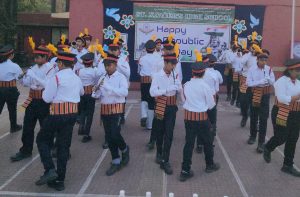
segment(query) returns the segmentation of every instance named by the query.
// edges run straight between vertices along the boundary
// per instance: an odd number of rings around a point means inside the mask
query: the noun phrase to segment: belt
[[[204,121],[208,119],[208,115],[207,112],[193,112],[186,110],[184,110],[184,120],[193,121]]]
[[[91,85],[87,86],[84,86],[84,94],[87,95],[92,94],[93,90],[93,86]]]
[[[239,80],[239,73],[238,72],[234,72],[233,74],[233,78],[232,76],[234,82],[238,82]]]
[[[162,96],[156,97],[155,101],[156,101],[155,109],[154,113],[155,113],[156,118],[162,120],[164,117],[166,106],[172,106],[176,105],[176,95],[172,96]]]
[[[152,79],[150,76],[141,76],[141,83],[147,83],[145,84],[151,83]]]
[[[117,103],[115,104],[101,104],[101,109],[100,107],[101,113],[101,115],[106,115],[119,114],[124,113],[125,109],[125,103]]]
[[[61,115],[76,114],[78,111],[78,103],[64,102],[66,103],[52,103],[50,106],[50,115]]]
[[[26,109],[29,106],[33,99],[34,99],[42,100],[42,95],[43,89],[41,90],[36,90],[30,89],[28,98],[25,101],[21,106]]]
[[[267,86],[263,87],[253,87],[252,90],[253,95],[252,99],[252,103],[254,107],[259,107],[260,105],[262,96],[265,95],[270,94],[272,90],[271,86]]]
[[[300,110],[300,102],[293,102],[289,104],[291,105],[287,105],[279,102],[277,98],[275,98],[275,102],[274,105],[278,107],[278,112],[276,118],[276,124],[282,126],[287,126],[287,122],[289,114],[290,111],[297,112],[299,112]]]
[[[0,87],[4,87],[8,88],[12,87],[16,87],[16,80],[13,80],[9,81],[0,81]]]
[[[247,78],[241,75],[240,78],[240,92],[242,93],[246,93],[248,86],[247,88],[246,82]]]

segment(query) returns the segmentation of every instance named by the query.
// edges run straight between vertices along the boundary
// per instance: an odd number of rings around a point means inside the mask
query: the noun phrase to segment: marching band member
[[[70,52],[58,52],[58,60],[59,72],[54,75],[46,84],[42,97],[45,102],[50,104],[50,115],[46,117],[43,123],[43,126],[37,137],[37,145],[44,168],[45,172],[36,183],[36,185],[43,185],[47,183],[49,187],[51,187],[59,191],[64,190],[64,183],[67,163],[69,156],[73,128],[75,123],[78,110],[78,104],[80,100],[80,95],[84,95],[84,91],[82,83],[80,79],[72,70],[75,60],[76,55],[71,53]],[[51,155],[51,151],[53,139],[55,133],[56,133],[57,157],[57,165],[56,170]]]
[[[117,70],[118,57],[112,54],[108,54],[107,58],[104,61],[105,68],[106,70],[106,74],[100,78],[98,83],[94,89],[93,96],[95,98],[99,98],[101,103],[101,117],[103,124],[105,132],[105,136],[110,152],[111,152],[112,160],[110,168],[106,171],[106,175],[109,176],[113,175],[123,167],[127,165],[129,161],[129,147],[124,140],[121,134],[121,117],[124,112],[125,100],[128,94],[128,85],[126,77]],[[123,155],[121,156],[119,154],[119,149]]]
[[[34,60],[36,64],[27,70],[21,82],[25,87],[30,87],[29,95],[27,99],[22,106],[25,108],[25,113],[23,125],[22,142],[22,146],[19,151],[19,152],[10,158],[13,162],[22,160],[32,155],[33,146],[34,140],[34,130],[36,126],[38,120],[41,128],[42,128],[44,119],[49,115],[49,104],[42,100],[42,94],[47,82],[47,80],[54,76],[56,72],[52,65],[48,62],[48,58],[50,51],[46,48],[39,47],[34,49],[33,53],[34,55]]]
[[[260,50],[260,54],[257,55],[257,66],[251,68],[247,75],[247,86],[252,88],[252,104],[250,108],[250,136],[248,140],[248,144],[254,144],[256,140],[257,134],[258,132],[259,134],[257,150],[258,154],[263,152],[263,144],[265,143],[265,139],[267,128],[267,122],[269,115],[269,108],[271,88],[275,81],[275,77],[273,72],[271,68],[267,66],[267,62],[269,55]]]
[[[17,122],[17,102],[20,94],[17,88],[17,86],[16,82],[23,73],[22,69],[16,64],[11,61],[14,57],[14,50],[11,45],[7,45],[0,48],[0,114],[1,114],[5,104],[6,102],[8,108],[10,124],[10,131],[11,133],[16,132],[22,129],[22,125],[18,125]]]
[[[164,170],[167,175],[174,173],[169,162],[169,158],[173,137],[173,132],[175,124],[177,108],[176,100],[176,93],[181,90],[181,82],[176,71],[175,72],[175,67],[178,62],[176,54],[165,54],[164,57],[164,68],[159,72],[153,75],[152,81],[150,89],[150,95],[156,98],[155,112],[155,116],[153,122],[152,132],[156,135],[156,143],[157,147],[156,162],[160,164],[160,168]]]
[[[154,53],[152,53],[156,55],[161,58],[162,58],[163,53],[162,50],[162,40],[159,38],[155,40],[156,47]]]
[[[193,172],[191,169],[192,159],[192,155],[196,136],[200,137],[203,141],[206,164],[205,172],[210,173],[216,171],[220,168],[219,164],[214,162],[213,157],[214,153],[213,142],[213,137],[212,133],[209,128],[209,122],[208,117],[207,110],[211,109],[215,106],[214,95],[211,89],[206,83],[203,78],[207,68],[206,64],[202,62],[201,54],[197,53],[197,62],[192,65],[192,72],[193,78],[183,86],[183,94],[182,99],[184,103],[183,105],[185,116],[184,114],[184,119],[186,131],[186,140],[185,145],[183,151],[183,156],[182,169],[180,175],[180,181],[185,181],[193,176]]]
[[[84,67],[84,65],[82,63],[81,56],[82,56],[87,53],[88,53],[88,50],[84,47],[86,46],[86,42],[82,34],[82,32],[80,35],[76,37],[75,42],[76,40],[76,49],[72,49],[71,52],[74,54],[76,54],[77,63],[75,64],[73,69],[76,73],[76,69],[77,70]]]
[[[84,87],[84,95],[81,96],[80,103],[79,108],[80,106],[80,121],[78,134],[83,135],[82,142],[84,143],[88,142],[92,139],[90,135],[90,131],[93,119],[93,117],[95,106],[95,100],[92,96],[91,98],[92,93],[92,89],[96,84],[100,76],[99,75],[97,68],[94,68],[93,65],[94,57],[94,53],[89,52],[81,57],[83,63],[85,67],[81,69],[77,70],[76,74],[78,75],[82,82]]]
[[[300,177],[300,172],[293,167],[294,162],[293,162],[295,153],[296,145],[299,137],[300,123],[299,119],[300,117],[300,81],[296,78],[299,78],[300,72],[300,60],[292,59],[286,62],[286,70],[284,71],[284,75],[277,80],[274,85],[275,93],[275,103],[273,107],[271,115],[274,132],[274,136],[265,144],[263,157],[267,163],[271,163],[271,153],[279,146],[285,143],[284,152],[284,159],[283,166],[281,169],[281,171],[294,176]]]
[[[88,29],[86,28],[84,28],[84,33],[83,38],[85,41],[85,46],[86,50],[88,50],[91,44],[93,36],[92,38],[92,35],[90,35]]]

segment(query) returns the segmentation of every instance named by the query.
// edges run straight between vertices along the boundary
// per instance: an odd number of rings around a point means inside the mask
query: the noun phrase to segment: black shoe
[[[147,118],[141,118],[140,123],[141,127],[146,127],[146,124]]]
[[[103,149],[108,149],[109,147],[108,148],[108,143],[106,142],[104,142],[103,146],[102,144]]]
[[[32,156],[32,153],[25,153],[19,152],[14,155],[10,157],[10,159],[13,163],[14,162],[20,161],[24,159]]]
[[[211,173],[216,171],[220,169],[220,164],[216,163],[212,164],[214,165],[210,165],[206,166],[205,172],[207,173]]]
[[[240,122],[241,127],[245,127],[246,126],[247,118],[242,118],[241,123]]]
[[[34,183],[39,186],[42,185],[46,184],[46,183],[57,179],[58,177],[57,173],[56,173],[55,169],[51,169],[47,172],[45,172],[43,176],[41,176],[39,180]]]
[[[14,133],[19,131],[22,130],[22,125],[18,125],[18,124],[14,126],[11,126],[10,133]]]
[[[160,165],[162,162],[162,156],[159,154],[157,154],[156,157],[155,162]]]
[[[256,148],[257,153],[261,154],[262,152],[263,154],[264,150],[263,144],[259,143],[257,149]]]
[[[300,177],[300,172],[297,170],[292,166],[283,165],[283,167],[281,169],[282,172],[289,174],[296,177]]]
[[[64,182],[62,181],[55,180],[47,182],[48,187],[53,188],[58,191],[63,191],[65,189]]]
[[[149,151],[154,149],[155,143],[156,142],[149,142],[147,145],[147,147]]]
[[[111,176],[121,169],[121,164],[111,164],[110,168],[106,171],[106,174],[107,176]]]
[[[190,178],[192,178],[194,175],[193,171],[191,169],[189,172],[183,171],[181,171],[179,179],[182,183],[183,182]]]
[[[231,100],[230,105],[232,105],[233,106],[235,101],[233,100]]]
[[[166,162],[162,161],[160,165],[160,168],[164,170],[167,175],[169,175],[173,174],[173,171],[171,166],[169,162]]]
[[[128,145],[127,148],[126,152],[122,153],[122,158],[121,162],[122,166],[125,166],[129,163],[130,157],[129,155],[130,149]]]
[[[120,124],[123,125],[125,124],[125,117],[123,115],[121,118]]]
[[[255,143],[256,139],[257,138],[253,137],[250,136],[247,142],[250,146],[251,145]]]
[[[86,143],[92,140],[92,137],[90,136],[84,136],[81,141],[83,142],[81,143]]]
[[[267,149],[264,145],[263,152],[263,157],[266,162],[269,163],[271,162],[271,152],[268,150]]]
[[[203,146],[201,145],[197,145],[196,150],[196,151],[198,154],[202,154],[203,152]]]

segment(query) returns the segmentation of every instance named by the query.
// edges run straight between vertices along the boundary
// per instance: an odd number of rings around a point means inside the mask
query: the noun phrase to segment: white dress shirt
[[[41,90],[45,88],[47,81],[48,80],[55,75],[56,71],[52,64],[48,62],[40,66],[37,65],[37,64],[27,70],[27,71],[21,82],[25,87],[29,87],[34,90]]]
[[[84,63],[83,65],[81,57],[87,53],[88,53],[88,50],[85,48],[84,47],[81,51],[75,50],[74,54],[76,54],[77,61],[75,65],[74,66],[73,70],[75,71],[80,69],[83,68],[84,68]]]
[[[219,62],[225,63],[227,64],[231,64],[233,60],[234,54],[232,50],[230,49],[226,49],[228,50],[225,50],[219,58]]]
[[[232,60],[232,67],[234,70],[234,72],[241,73],[243,68],[242,61],[243,56],[242,58],[242,56],[238,56],[237,53],[234,53],[234,56]]]
[[[140,58],[139,63],[139,72],[140,76],[152,76],[156,71],[157,65],[160,63],[161,59],[157,55],[149,53],[146,54],[146,55]]]
[[[215,96],[216,92],[217,94],[217,88],[218,90],[217,86],[219,86],[219,81],[218,77],[214,71],[214,69],[212,68],[206,68],[203,78],[203,79],[208,86],[209,86]]]
[[[214,69],[213,70],[214,72],[217,80],[218,82],[217,81],[216,85],[215,89],[216,87],[216,92],[219,92],[220,83],[221,85],[223,82],[223,78],[221,74],[218,70]]]
[[[182,81],[183,77],[182,72],[181,62],[179,60],[178,63],[176,65],[175,70],[178,75],[179,80]],[[159,71],[163,70],[165,63],[164,64],[164,60],[165,59],[161,58],[160,63],[159,62],[158,66],[156,66],[155,72],[161,72]]]
[[[91,67],[85,67],[81,69],[80,69],[77,71],[78,75],[82,82],[83,86],[90,86],[90,85],[94,86],[98,81],[100,77],[100,75],[97,68]]]
[[[282,76],[274,83],[275,95],[280,103],[282,103],[287,105],[291,104],[290,103],[293,95],[294,96],[300,95],[300,81],[297,79],[294,84],[291,79],[289,77],[283,76]],[[299,101],[300,100],[296,101],[299,102]]]
[[[48,80],[44,91],[43,92],[43,100],[47,103],[66,103],[64,102],[79,103],[80,101],[80,96],[84,94],[84,91],[82,83],[79,77],[73,72],[71,68],[67,68],[67,69],[60,70],[59,72],[55,74],[52,78]]]
[[[182,99],[184,103],[183,108],[189,111],[194,112],[205,112],[209,109],[212,109],[215,105],[215,103],[213,95],[214,95],[210,88],[202,78],[193,78],[183,86],[183,97]]]
[[[265,65],[263,69],[261,69],[256,65],[250,69],[247,76],[247,80],[246,82],[248,87],[257,87],[255,86],[262,87],[272,85],[273,85],[275,81],[275,77],[273,72],[269,66]]]
[[[242,71],[242,75],[245,77],[247,77],[248,71],[251,67],[253,67],[257,66],[257,57],[252,55],[252,53],[250,52],[246,54],[245,54],[242,59],[242,64],[243,66]]]
[[[100,87],[101,88],[94,93],[93,92],[93,97],[95,98],[99,98],[101,103],[104,104],[108,104],[125,103],[125,99],[128,95],[128,85],[126,77],[122,74],[117,71],[116,71],[111,75],[109,77],[108,73],[100,78],[97,84],[99,85],[102,81],[103,83],[104,84]]]
[[[169,75],[165,73],[164,69],[153,75],[152,81],[150,89],[150,94],[152,97],[165,96],[174,96],[177,92],[182,90],[181,82],[176,71],[171,72]]]
[[[118,60],[117,67],[117,71],[125,76],[127,80],[127,82],[129,82],[130,76],[130,66],[127,59],[127,56],[121,54]]]
[[[9,59],[8,60],[2,63],[0,63],[0,81],[8,81],[17,80],[18,78],[23,72],[19,65],[14,63]]]

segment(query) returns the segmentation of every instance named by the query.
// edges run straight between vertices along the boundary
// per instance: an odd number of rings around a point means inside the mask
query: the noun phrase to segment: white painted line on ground
[[[2,190],[9,184],[19,175],[27,168],[37,159],[39,158],[39,154],[37,155],[33,158],[30,160],[32,161],[30,161],[20,169],[12,176],[3,184],[1,185],[0,190]]]
[[[163,184],[162,193],[162,197],[167,197],[167,176],[165,172],[163,172]]]
[[[223,146],[218,136],[216,136],[217,141],[222,152],[224,156],[235,179],[238,184],[243,196],[244,197],[249,197],[249,196],[245,189],[244,185],[241,180],[231,161],[227,152]]]
[[[279,148],[278,146],[276,149],[283,158],[284,156],[284,154]],[[294,163],[294,168],[299,171],[300,171],[300,170]],[[269,139],[270,138],[266,137],[267,141],[269,141]]]
[[[94,166],[91,171],[89,175],[85,181],[81,188],[76,196],[79,197],[83,197],[83,195],[88,188],[95,175],[97,171],[104,159],[108,151],[109,150],[104,150]],[[125,118],[126,120],[133,106],[132,104],[131,104],[128,109],[126,113],[125,114]]]
[[[0,140],[4,138],[9,135],[10,132],[8,132],[4,133],[1,137],[0,135]]]
[[[11,196],[23,196],[40,197],[75,197],[78,195],[76,194],[58,193],[43,193],[25,192],[20,192],[4,191],[0,191],[0,195]],[[119,195],[114,195],[96,194],[82,194],[82,197],[115,197]],[[144,197],[142,196],[130,196],[126,195],[126,197]]]

